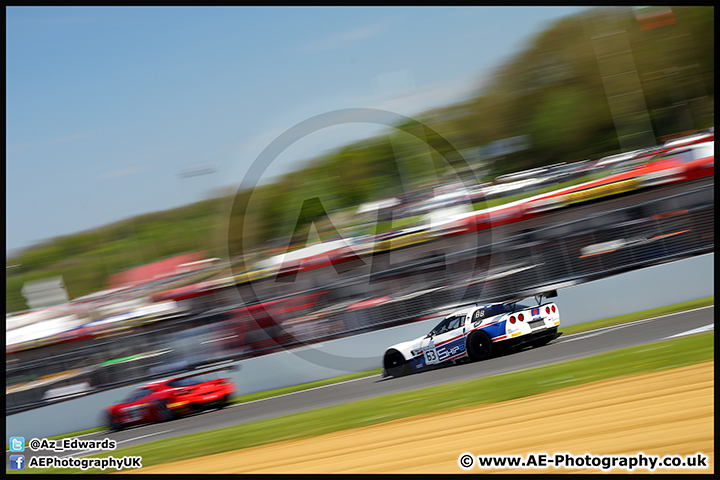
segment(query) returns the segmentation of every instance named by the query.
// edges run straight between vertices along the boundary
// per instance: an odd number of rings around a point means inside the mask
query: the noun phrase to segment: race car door
[[[422,348],[426,364],[429,365],[437,364],[454,357],[465,351],[465,346],[465,314],[445,318],[441,323],[437,325],[423,341]]]

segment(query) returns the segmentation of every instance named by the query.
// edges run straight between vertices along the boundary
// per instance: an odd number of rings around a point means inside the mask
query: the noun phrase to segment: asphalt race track
[[[233,406],[221,411],[213,411],[160,424],[136,427],[119,432],[102,432],[84,436],[83,439],[99,439],[108,438],[116,440],[119,448],[139,445],[147,442],[242,424],[377,396],[516,371],[584,357],[622,348],[658,342],[672,337],[713,330],[714,306],[702,308],[558,338],[546,346],[535,349],[529,349],[477,363],[458,365],[410,375],[398,379],[375,376],[281,396]],[[34,453],[26,450],[26,455],[43,455],[74,456],[91,452],[68,452],[62,453],[38,452]],[[101,412],[91,412],[97,416]]]

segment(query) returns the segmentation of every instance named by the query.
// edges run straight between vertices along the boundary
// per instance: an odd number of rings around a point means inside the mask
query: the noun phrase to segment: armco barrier
[[[95,390],[135,383],[198,365],[224,360],[237,360],[270,353],[308,343],[329,340],[415,321],[419,318],[437,313],[439,307],[484,301],[498,301],[513,296],[527,296],[545,289],[587,282],[660,263],[714,251],[714,191],[712,184],[677,195],[514,236],[494,244],[430,257],[412,264],[353,278],[270,303],[256,312],[250,312],[257,306],[217,305],[213,312],[179,320],[141,327],[131,336],[121,336],[104,343],[89,342],[82,352],[28,360],[36,351],[8,356],[6,414],[43,405],[43,396],[49,388],[86,381]],[[294,308],[308,298],[323,300],[308,307]],[[53,376],[74,372],[73,378],[61,379]],[[353,306],[369,300],[360,309]],[[38,384],[27,383],[33,377]]]
[[[634,271],[561,290],[553,300],[559,307],[564,326],[714,295],[714,253]],[[352,372],[379,368],[385,348],[395,343],[424,335],[435,325],[438,319],[430,319],[324,343],[313,347],[319,351],[345,357],[346,361],[342,369],[324,367],[305,359],[307,355],[292,351],[276,353],[239,362],[240,368],[228,375],[236,382],[240,394],[250,393],[319,380]],[[99,426],[101,409],[123,397],[133,386],[126,386],[11,415],[6,415],[6,430],[9,435],[41,438]]]

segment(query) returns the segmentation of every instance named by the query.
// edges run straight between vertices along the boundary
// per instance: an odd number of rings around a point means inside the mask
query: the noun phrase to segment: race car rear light
[[[518,315],[518,319],[519,321],[523,321],[524,317],[522,313]]]
[[[549,314],[550,312],[550,307],[546,307],[546,314]]]
[[[516,321],[514,316],[511,316],[510,319],[509,318],[511,324],[514,324],[515,322]]]
[[[555,313],[556,311],[556,309],[554,305],[550,308],[552,308],[552,312]]]

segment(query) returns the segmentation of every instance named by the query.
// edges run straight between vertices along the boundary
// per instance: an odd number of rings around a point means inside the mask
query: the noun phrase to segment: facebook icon
[[[11,455],[10,458],[10,469],[13,470],[23,470],[25,465],[25,460],[24,455]]]

